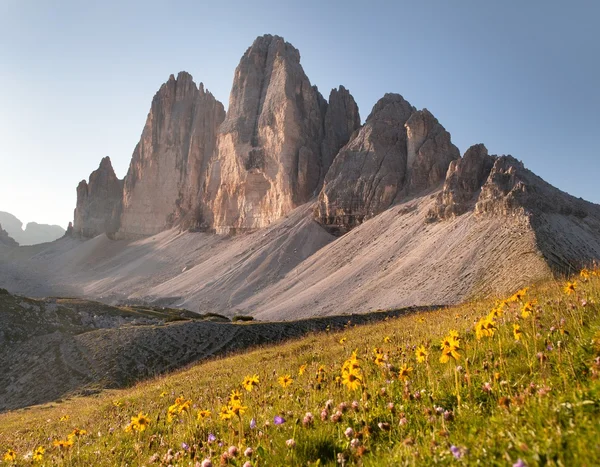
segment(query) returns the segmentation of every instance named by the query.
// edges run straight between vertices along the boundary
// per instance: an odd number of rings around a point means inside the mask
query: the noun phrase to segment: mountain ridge
[[[239,312],[265,319],[287,319],[336,314],[340,307],[352,312],[435,303],[454,304],[479,294],[501,294],[553,275],[569,274],[600,259],[600,206],[579,200],[549,185],[510,155],[490,155],[483,144],[472,145],[462,157],[444,126],[426,109],[419,110],[398,94],[387,93],[375,105],[361,126],[359,110],[349,91],[341,85],[325,99],[301,69],[299,51],[278,36],[265,35],[257,38],[236,67],[228,111],[185,72],[171,76],[156,94],[124,182],[117,179],[106,157],[87,182],[80,183],[73,235],[46,248],[0,253],[0,275],[9,290],[32,295],[72,293],[113,303],[136,301],[183,307],[199,312],[217,311],[230,316]]]

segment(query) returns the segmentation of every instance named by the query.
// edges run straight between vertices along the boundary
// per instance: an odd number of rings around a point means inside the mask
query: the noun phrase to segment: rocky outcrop
[[[315,218],[333,233],[343,233],[389,207],[394,200],[405,179],[407,168],[407,147],[405,123],[415,110],[403,97],[397,94],[386,94],[374,107],[365,124],[354,138],[339,152],[326,176],[315,210]]]
[[[206,196],[208,207],[206,211],[215,230],[222,233],[264,227],[287,214],[295,207],[309,200],[317,191],[323,166],[321,144],[324,138],[323,113],[325,103],[316,88],[312,86],[302,68],[298,50],[278,36],[265,35],[256,39],[243,56],[235,72],[227,116],[219,131],[217,154],[211,163],[209,184]]]
[[[109,157],[104,157],[101,161],[98,169],[91,173],[88,182],[82,179],[77,188],[77,202],[74,217],[73,233],[89,238],[105,233],[112,235],[119,230],[123,190],[123,181],[118,179],[114,171]]]
[[[134,151],[128,172],[124,183],[122,212],[117,237],[124,238],[151,235],[170,227],[178,221],[185,221],[190,227],[203,223],[200,196],[205,179],[207,164],[215,149],[217,129],[225,117],[225,112],[221,103],[216,100],[212,94],[204,90],[202,83],[197,87],[190,74],[181,71],[176,78],[172,75],[154,97],[140,141]]]
[[[443,189],[437,196],[435,206],[429,210],[427,217],[428,222],[452,218],[472,210],[478,217],[491,216],[521,216],[535,222],[540,215],[555,215],[572,216],[583,219],[590,215],[600,217],[600,208],[593,204],[571,196],[555,188],[525,168],[522,162],[509,155],[497,156],[489,155],[484,144],[477,144],[469,148],[461,159],[452,162],[448,169]]]
[[[348,142],[355,131],[360,128],[361,124],[360,116],[358,107],[354,99],[348,90],[343,85],[338,88],[331,91],[329,97],[328,105],[324,114],[324,139],[321,146],[322,158],[322,165],[321,182],[322,182],[333,160],[341,148]]]
[[[473,208],[480,190],[490,173],[495,161],[495,157],[488,155],[488,149],[482,144],[477,144],[469,148],[461,159],[450,162],[442,192],[438,194],[435,207],[430,210],[427,218],[431,221],[449,218],[460,215]]]
[[[497,158],[484,185],[483,185],[475,207],[475,213],[481,215],[507,215],[526,214],[530,216],[556,214],[567,216],[573,216],[583,219],[592,213],[596,216],[600,216],[600,207],[596,205],[574,197],[552,186],[526,168],[522,162],[509,155],[504,155]]]
[[[339,153],[325,178],[315,211],[315,218],[333,234],[343,234],[368,218],[376,215],[389,207],[395,202],[438,185],[442,182],[451,161],[460,157],[458,150],[450,141],[450,135],[428,110],[417,111],[398,94],[386,94],[374,107],[365,124],[358,133]]]
[[[18,242],[17,242],[11,237],[9,235],[5,230],[3,230],[1,223],[0,226],[0,246],[15,247],[19,246]]]
[[[451,138],[449,133],[427,109],[423,109],[412,114],[405,125],[407,133],[407,156],[408,178],[404,189],[409,194],[417,193],[439,184],[444,181],[449,166],[451,162],[460,158],[460,153],[457,147],[451,143]]]

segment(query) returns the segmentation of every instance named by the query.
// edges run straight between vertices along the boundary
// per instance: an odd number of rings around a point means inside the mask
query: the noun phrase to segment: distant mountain
[[[3,230],[1,223],[0,225],[0,246],[18,246],[18,242],[17,242],[11,237],[9,235],[5,230]]]
[[[62,237],[65,233],[64,229],[57,225],[39,224],[35,222],[31,222],[27,224],[25,229],[23,229],[23,223],[15,216],[7,212],[0,211],[0,225],[2,225],[8,235],[21,245],[31,245],[50,242]]]

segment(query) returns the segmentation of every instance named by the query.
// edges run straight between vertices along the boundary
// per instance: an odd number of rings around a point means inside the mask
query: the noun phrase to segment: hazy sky
[[[0,209],[17,215],[21,220],[65,225],[72,219],[78,182],[98,167],[101,157],[110,156],[119,178],[125,175],[134,146],[139,138],[154,94],[171,73],[187,70],[227,106],[234,68],[256,36],[268,33],[281,35],[300,50],[305,73],[327,98],[330,89],[343,83],[357,99],[363,121],[376,101],[387,92],[398,92],[418,108],[427,107],[452,135],[453,142],[464,152],[471,144],[484,142],[491,153],[512,154],[549,182],[574,195],[600,203],[600,165],[598,145],[600,134],[600,1],[390,1],[238,1],[89,1],[0,0]]]

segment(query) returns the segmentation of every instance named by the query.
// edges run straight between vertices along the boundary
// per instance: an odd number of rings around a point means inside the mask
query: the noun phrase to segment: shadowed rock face
[[[315,211],[315,218],[333,233],[343,233],[390,207],[392,203],[440,184],[451,161],[460,157],[458,150],[450,141],[450,135],[428,110],[417,111],[398,94],[386,94],[374,107],[365,124],[354,138],[340,151],[326,177]]]
[[[83,179],[77,187],[77,203],[74,215],[73,233],[90,238],[103,233],[114,234],[119,228],[123,188],[123,181],[118,179],[114,171],[109,157],[104,157],[101,162],[98,169],[91,173],[88,183]]]
[[[426,108],[412,114],[405,125],[407,132],[407,165],[409,173],[408,179],[404,190],[409,194],[414,194],[438,185],[444,181],[447,170],[451,162],[460,158],[459,149],[451,143],[450,134]]]
[[[322,182],[335,157],[341,148],[348,142],[355,131],[360,128],[361,124],[358,106],[349,91],[342,86],[337,89],[333,89],[330,93],[328,105],[324,117],[324,124],[325,134],[322,146],[322,166],[321,182]]]
[[[217,128],[226,116],[223,107],[200,83],[199,89],[189,74],[181,71],[176,80],[173,74],[154,97],[140,141],[134,151],[128,173],[125,179],[123,194],[123,209],[118,238],[151,235],[170,227],[178,220],[183,220],[192,226],[202,223],[202,218],[198,215],[200,190],[205,180],[206,166],[215,148]]]
[[[463,158],[452,161],[449,166],[442,192],[438,196],[436,204],[431,210],[428,216],[430,221],[449,218],[462,214],[473,208],[480,189],[487,179],[496,159],[489,155],[486,147],[482,144],[476,144],[467,150]]]
[[[365,124],[354,138],[339,152],[326,176],[315,211],[315,218],[333,233],[343,233],[348,230],[389,207],[395,198],[405,179],[407,166],[407,151],[405,123],[415,109],[398,94],[386,94],[374,107]]]
[[[300,55],[298,50],[278,36],[265,35],[256,39],[243,56],[235,72],[227,116],[219,131],[217,153],[211,164],[207,196],[208,214],[217,233],[263,227],[280,218],[297,206],[309,200],[317,189],[322,169],[321,143],[324,137],[323,118],[324,99],[311,84],[300,65]]]
[[[2,225],[0,225],[0,246],[4,246],[13,247],[19,246],[18,242],[17,242],[11,237],[9,235],[6,231],[2,229]]]

